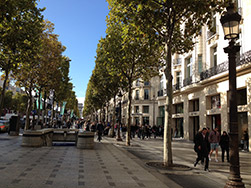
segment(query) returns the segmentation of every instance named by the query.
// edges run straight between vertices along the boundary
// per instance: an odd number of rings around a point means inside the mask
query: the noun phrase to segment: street
[[[21,147],[22,136],[9,136],[6,134],[0,134],[0,187],[3,188],[61,188],[83,187],[90,188],[104,188],[108,187],[129,188],[135,187],[162,188],[170,187],[171,188],[179,188],[183,187],[188,188],[201,188],[224,187],[228,174],[228,163],[217,162],[212,161],[209,166],[210,172],[205,172],[202,166],[192,167],[196,156],[193,150],[193,143],[185,141],[179,140],[173,142],[173,160],[175,164],[182,164],[190,167],[182,171],[178,169],[172,170],[157,169],[146,165],[147,162],[158,161],[162,161],[162,140],[158,138],[146,140],[133,139],[130,147],[125,146],[125,142],[117,142],[114,138],[104,137],[100,143],[95,140],[95,150],[85,150],[77,149],[74,144],[59,143],[51,147],[42,147],[38,148],[30,147]],[[241,160],[241,175],[246,187],[251,187],[251,166],[250,153],[246,153],[240,152]]]

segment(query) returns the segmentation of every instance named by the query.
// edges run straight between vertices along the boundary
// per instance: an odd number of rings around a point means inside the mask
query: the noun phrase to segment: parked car
[[[10,124],[9,125],[9,120],[1,119],[0,122],[0,132],[8,132]]]

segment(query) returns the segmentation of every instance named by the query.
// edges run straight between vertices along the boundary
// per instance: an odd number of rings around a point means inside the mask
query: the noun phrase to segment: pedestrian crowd
[[[211,132],[209,128],[204,128],[198,131],[199,132],[195,135],[194,142],[194,150],[197,154],[197,157],[195,163],[194,161],[194,166],[195,168],[200,161],[203,166],[205,161],[204,171],[209,171],[209,163],[212,159],[213,154],[215,153],[214,158],[215,162],[218,162],[218,155],[219,147],[221,147],[222,154],[221,157],[221,161],[224,162],[226,157],[228,163],[229,161],[230,163],[229,152],[229,136],[227,132],[225,131],[224,130],[221,136],[218,127],[215,127]],[[243,137],[247,137],[244,139],[246,140],[248,136],[247,131],[244,131],[244,133]],[[241,148],[248,148],[248,142],[245,143],[243,147],[241,144]]]

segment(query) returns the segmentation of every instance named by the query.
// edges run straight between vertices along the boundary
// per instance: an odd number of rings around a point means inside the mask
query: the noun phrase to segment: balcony
[[[180,90],[181,88],[181,83],[176,83],[178,84],[173,85],[173,91]]]
[[[192,76],[189,77],[183,80],[183,87],[190,85],[193,83],[192,80]]]
[[[228,71],[228,61],[226,61],[222,63],[205,71],[201,72],[200,77],[200,81],[204,80],[213,76],[219,74],[223,72]],[[251,49],[250,51],[246,52],[240,56],[240,61],[237,61],[236,66],[237,67],[244,64],[248,64],[251,63]]]

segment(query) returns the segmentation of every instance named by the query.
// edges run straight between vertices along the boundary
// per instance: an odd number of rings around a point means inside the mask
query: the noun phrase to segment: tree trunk
[[[165,74],[167,82],[166,83],[166,89],[167,95],[166,100],[165,117],[164,136],[164,150],[163,154],[164,154],[163,158],[163,162],[165,166],[171,166],[173,165],[172,154],[172,140],[171,136],[172,114],[172,103],[173,97],[172,78],[172,71],[171,73],[172,67],[171,52],[171,48],[166,45],[165,47],[166,47],[167,54],[166,63]]]
[[[45,120],[45,115],[47,119],[46,108],[46,100],[47,94],[45,90],[44,94],[44,98],[43,109],[43,118],[42,116],[43,122],[42,120],[43,124],[43,126],[46,121]]]
[[[30,114],[32,106],[32,98],[31,89],[29,89],[28,96],[28,102],[26,112],[26,117],[25,126],[25,130],[28,130],[30,126]]]
[[[108,121],[109,115],[108,111],[109,109],[109,101],[107,102],[106,111],[106,125],[108,125]]]
[[[128,97],[128,112],[127,127],[126,141],[126,145],[129,146],[130,146],[130,140],[131,136],[130,138],[131,130],[131,111],[132,95],[132,83],[129,84]]]
[[[116,95],[114,95],[114,100],[113,98],[114,102],[114,105],[112,118],[111,131],[111,137],[114,137],[114,129],[116,122],[116,118],[115,114],[116,110]]]
[[[2,89],[0,99],[0,117],[2,115],[2,111],[4,106],[4,99],[6,87],[7,82],[9,75],[9,70],[5,70],[5,79],[4,80]]]
[[[36,122],[37,126],[40,120],[40,114],[41,112],[40,107],[41,103],[40,105],[41,101],[40,100],[41,92],[41,87],[39,91],[38,102],[37,112],[38,116],[38,121]]]
[[[54,112],[54,93],[52,90],[52,98],[51,111],[51,123],[50,121],[51,125],[49,126],[53,126]]]

